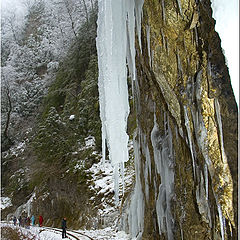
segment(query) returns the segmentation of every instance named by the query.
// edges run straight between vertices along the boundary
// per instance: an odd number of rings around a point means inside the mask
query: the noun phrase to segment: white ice
[[[96,44],[97,44],[98,57],[99,75],[98,81],[100,106],[100,115],[102,123],[102,142],[103,162],[105,162],[106,148],[105,150],[106,141],[108,146],[110,159],[114,167],[115,191],[115,199],[117,204],[119,199],[118,195],[119,189],[119,176],[122,175],[122,182],[124,182],[123,178],[124,174],[124,164],[129,158],[127,145],[129,138],[126,132],[129,110],[127,76],[127,61],[131,76],[134,80],[135,76],[135,26],[136,21],[139,35],[141,31],[141,9],[143,4],[143,0],[130,1],[126,0],[98,0],[98,24]]]
[[[156,204],[156,208],[158,223],[159,230],[160,234],[165,232],[169,240],[173,239],[173,227],[174,219],[171,212],[171,199],[174,194],[173,190],[174,184],[174,171],[173,167],[174,163],[174,157],[172,145],[172,133],[170,128],[168,116],[164,116],[165,133],[161,135],[156,119],[156,115],[154,113],[154,126],[151,133],[151,139],[154,152],[154,160],[157,167],[157,172],[161,178],[161,183],[159,187],[157,199]]]

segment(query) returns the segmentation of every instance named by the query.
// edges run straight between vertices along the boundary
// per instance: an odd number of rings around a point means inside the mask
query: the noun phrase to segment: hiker
[[[16,226],[17,219],[15,215],[13,219],[14,226]]]
[[[20,215],[18,219],[19,223],[19,227],[23,226],[22,225],[22,217]]]
[[[66,221],[66,217],[64,217],[62,221],[62,238],[66,238],[66,227],[67,229]]]
[[[23,222],[23,227],[27,228],[27,216],[25,216]]]
[[[29,229],[30,229],[30,221],[31,223],[30,217],[27,217],[26,220],[26,228]]]
[[[43,218],[40,214],[39,219],[39,226],[42,227],[43,219]]]
[[[35,224],[35,218],[33,214],[31,218],[32,224],[33,227]]]

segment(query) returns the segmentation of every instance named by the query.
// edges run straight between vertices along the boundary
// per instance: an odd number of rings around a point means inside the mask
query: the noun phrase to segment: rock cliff
[[[141,179],[138,187],[142,193],[142,205],[144,209],[144,219],[142,223],[138,216],[134,220],[144,225],[134,232],[131,228],[131,220],[129,230],[134,237],[142,235],[142,239],[237,239],[237,106],[234,98],[227,66],[221,48],[221,41],[214,29],[215,21],[212,17],[211,4],[209,0],[199,1],[190,0],[174,1],[163,1],[150,0],[144,2],[141,38],[141,46],[136,38],[137,49],[136,62],[138,80],[135,87],[135,105],[137,128],[135,140],[137,145],[139,156],[137,165],[136,178]]]

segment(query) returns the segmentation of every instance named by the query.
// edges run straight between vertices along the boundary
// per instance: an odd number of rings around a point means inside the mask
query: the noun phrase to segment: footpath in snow
[[[58,240],[62,239],[61,230],[61,229],[52,228],[48,228],[35,226],[30,226],[30,230],[22,227],[15,226],[13,225],[14,224],[1,222],[0,226],[2,231],[4,227],[9,228],[10,228],[18,232],[21,236],[25,236],[26,237],[30,240]],[[101,240],[125,240],[130,239],[128,235],[124,232],[121,231],[116,233],[115,231],[110,228],[104,228],[106,229],[92,230],[79,230],[73,231],[67,230],[67,235],[68,235],[69,232],[71,235],[67,236],[68,237],[64,239],[78,240],[76,239],[83,240],[88,240],[92,239]],[[2,240],[6,240],[3,237]]]

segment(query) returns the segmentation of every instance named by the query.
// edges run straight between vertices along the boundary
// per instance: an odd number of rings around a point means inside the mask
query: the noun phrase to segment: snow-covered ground
[[[67,235],[69,233],[82,240],[96,239],[97,240],[125,240],[130,239],[128,235],[124,232],[120,231],[116,232],[110,228],[104,228],[106,229],[94,230],[77,230],[73,232],[67,230]],[[3,223],[2,221],[1,225],[1,229],[3,227],[10,227],[15,230],[21,232],[21,234],[27,237],[29,237],[29,239],[44,240],[58,240],[62,239],[61,233],[61,229],[58,233],[58,231],[54,229],[48,229],[43,227],[31,226],[30,229],[23,228],[17,227],[10,223]],[[65,239],[70,239],[74,240],[75,238],[71,236],[69,236]]]

